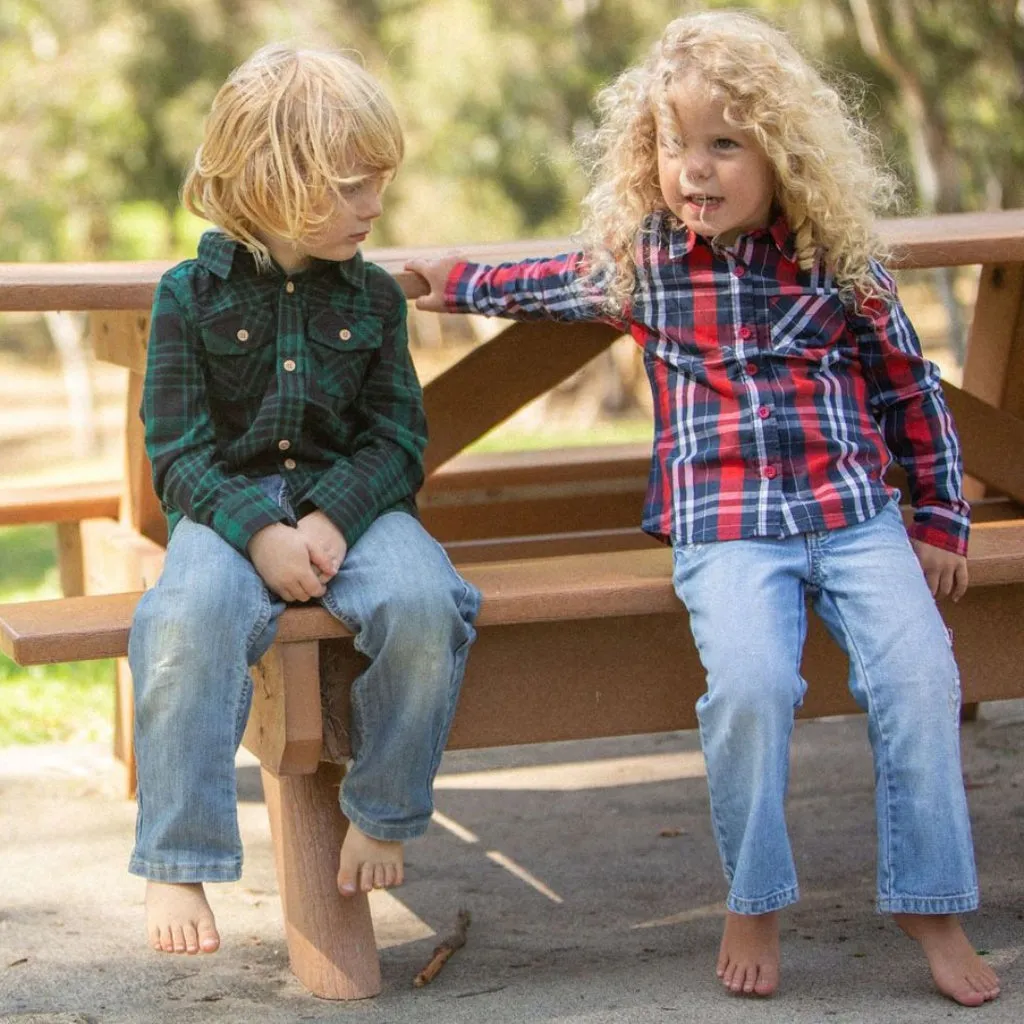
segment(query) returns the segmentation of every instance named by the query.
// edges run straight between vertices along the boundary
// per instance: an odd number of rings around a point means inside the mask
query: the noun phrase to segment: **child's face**
[[[371,230],[372,224],[382,213],[382,193],[391,175],[369,171],[358,182],[343,188],[338,199],[333,202],[330,216],[317,231],[296,241],[272,237],[264,239],[273,258],[288,274],[306,269],[313,258],[331,261],[344,261],[352,258]],[[362,173],[357,170],[352,172],[352,176]]]
[[[770,162],[752,136],[729,125],[724,118],[724,104],[710,97],[701,79],[688,76],[673,82],[667,97],[671,118],[658,114],[658,164],[659,182],[666,205],[687,228],[704,237],[715,237],[724,245],[731,245],[739,235],[769,225],[774,195],[774,173]]]

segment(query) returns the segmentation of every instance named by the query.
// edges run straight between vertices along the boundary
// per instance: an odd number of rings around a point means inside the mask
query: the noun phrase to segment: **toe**
[[[359,887],[362,892],[368,892],[372,890],[373,886],[373,864],[365,863],[360,867],[359,874]]]
[[[773,968],[769,968],[762,965],[758,973],[758,977],[754,987],[755,994],[762,996],[767,996],[773,994],[778,985],[778,976],[777,971]]]
[[[219,947],[220,942],[219,935],[213,922],[208,920],[200,920],[198,928],[198,941],[200,950],[205,953],[214,953]]]
[[[185,947],[185,952],[191,955],[198,953],[199,949],[198,935],[196,925],[190,921],[185,924],[182,930]]]
[[[185,953],[186,946],[183,928],[180,924],[174,924],[171,926],[172,944],[172,948],[175,953]]]

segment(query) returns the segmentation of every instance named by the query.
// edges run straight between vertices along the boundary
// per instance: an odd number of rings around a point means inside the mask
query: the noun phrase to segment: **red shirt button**
[[[758,416],[762,419],[767,419],[771,415],[771,411],[769,407],[765,406],[761,406],[758,410]]]
[[[738,333],[741,339],[749,339],[752,335],[752,329],[748,326],[745,325],[740,327]]]
[[[763,477],[767,479],[773,479],[777,474],[777,470],[775,466],[770,465],[764,468]]]
[[[756,374],[758,370],[757,365],[751,362],[748,362],[745,367],[747,373],[752,376]]]
[[[737,266],[734,270],[734,275],[739,278],[744,276],[746,272],[745,268],[742,266]]]

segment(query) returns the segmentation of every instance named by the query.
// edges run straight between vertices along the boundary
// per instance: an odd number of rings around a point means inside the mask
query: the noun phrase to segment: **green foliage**
[[[114,700],[113,663],[106,661],[20,668],[0,653],[0,746],[27,743],[106,739],[111,734]],[[0,602],[34,600],[60,596],[55,556],[55,530],[51,525],[0,528]]]
[[[568,233],[575,228],[586,182],[574,151],[579,134],[590,126],[597,89],[644,55],[669,20],[685,10],[736,5],[733,0],[406,0],[146,0],[3,0],[0,23],[0,259],[176,258],[191,253],[198,225],[178,212],[178,188],[199,140],[206,109],[229,70],[266,41],[283,38],[355,49],[388,86],[406,125],[409,157],[389,195],[373,244],[443,244]],[[966,6],[962,0],[752,0],[751,5],[789,29],[812,55],[840,75],[855,75],[866,84],[864,109],[889,161],[903,177],[911,204],[957,210],[1024,203],[1024,30],[1017,0],[991,0]]]

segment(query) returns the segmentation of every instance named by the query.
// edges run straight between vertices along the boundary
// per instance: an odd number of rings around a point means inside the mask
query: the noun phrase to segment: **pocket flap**
[[[329,310],[318,314],[309,321],[309,338],[321,346],[337,351],[348,351],[380,348],[383,340],[383,333],[380,318],[373,316],[356,316]]]

